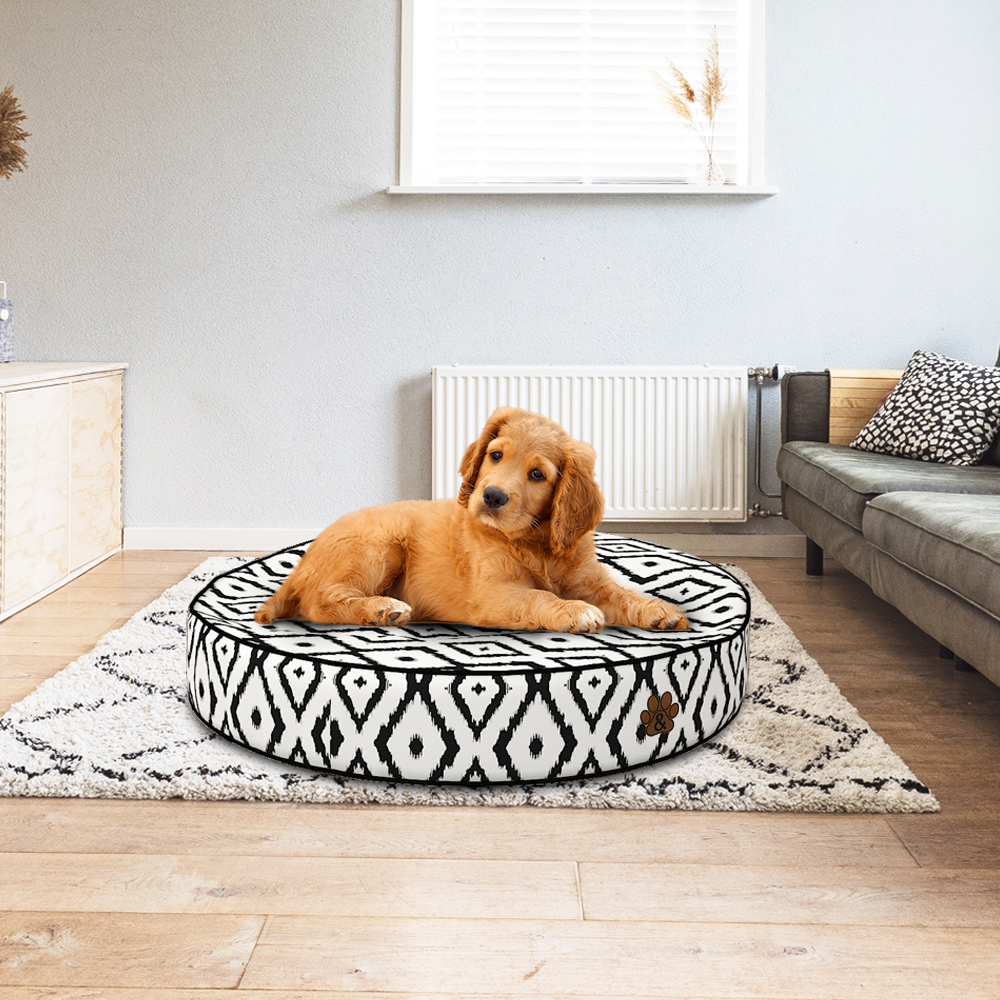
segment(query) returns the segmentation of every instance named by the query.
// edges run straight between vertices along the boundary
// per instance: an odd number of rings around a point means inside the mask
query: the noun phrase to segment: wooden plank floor
[[[975,1000],[1000,998],[1000,690],[978,674],[959,673],[937,655],[937,645],[833,562],[822,579],[807,578],[798,560],[738,559],[843,693],[941,800],[942,813],[904,816],[617,812],[585,810],[368,807],[221,802],[0,799],[0,996],[6,1000],[219,1000],[236,995],[259,1000],[515,997],[690,998]],[[208,553],[126,552],[0,625],[0,711],[24,696],[198,564]]]

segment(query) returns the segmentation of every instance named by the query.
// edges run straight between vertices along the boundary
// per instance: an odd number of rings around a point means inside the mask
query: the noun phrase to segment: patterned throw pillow
[[[929,352],[917,351],[913,355],[896,387],[849,447],[856,449],[953,465],[974,465],[982,458],[1000,429],[1000,368],[979,367]]]

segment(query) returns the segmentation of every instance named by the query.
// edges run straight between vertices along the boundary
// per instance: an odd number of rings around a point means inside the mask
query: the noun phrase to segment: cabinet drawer
[[[71,572],[122,545],[121,503],[122,378],[119,374],[102,377],[75,381],[72,385],[71,504],[69,568]]]
[[[3,609],[14,607],[63,579],[69,571],[71,437],[70,426],[72,391],[70,384],[7,391],[5,402],[3,505],[4,546]]]

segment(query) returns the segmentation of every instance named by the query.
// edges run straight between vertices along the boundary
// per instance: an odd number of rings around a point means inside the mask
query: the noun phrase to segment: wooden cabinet
[[[124,364],[23,363],[0,364],[0,619],[7,617],[121,549],[122,383]]]

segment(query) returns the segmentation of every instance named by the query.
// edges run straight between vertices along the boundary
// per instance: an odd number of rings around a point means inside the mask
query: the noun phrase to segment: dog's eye
[[[545,475],[543,471],[537,468],[532,470],[529,474],[529,478],[536,481],[542,481],[545,479]]]
[[[502,452],[498,451],[493,451],[495,452],[490,453],[490,458],[495,462],[499,462],[502,458]]]

